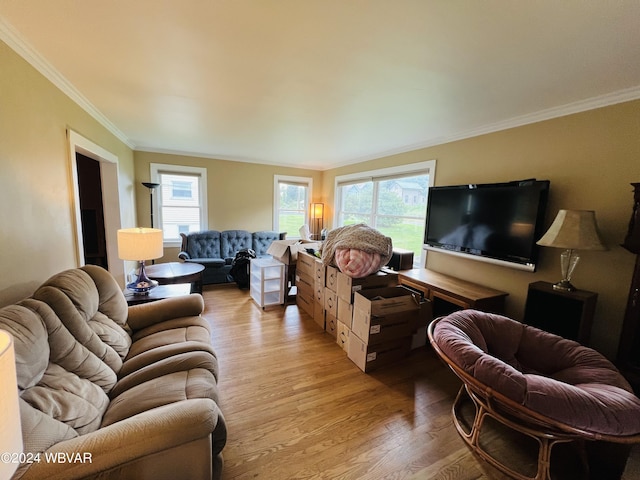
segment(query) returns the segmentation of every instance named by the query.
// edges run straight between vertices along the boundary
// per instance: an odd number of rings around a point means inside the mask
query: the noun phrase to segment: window
[[[435,175],[435,160],[425,162],[336,177],[335,222],[336,226],[364,223],[392,238],[394,247],[410,250],[414,252],[414,265],[419,266],[422,262],[421,257],[425,222],[428,188],[432,186]]]
[[[171,181],[171,195],[173,199],[179,198],[186,199],[193,199],[193,181],[188,181],[180,180],[180,176],[174,176],[178,178],[176,178]]]
[[[158,219],[156,223],[157,227],[163,229],[164,244],[179,245],[181,241],[180,233],[186,233],[207,230],[207,194],[206,169],[202,168],[159,164],[151,164],[151,181],[161,185],[154,193],[154,217]]]
[[[274,180],[274,230],[281,232],[287,232],[287,238],[299,238],[299,230],[304,225],[308,225],[309,221],[309,210],[312,188],[312,179],[307,177],[297,177],[283,176],[275,175]]]

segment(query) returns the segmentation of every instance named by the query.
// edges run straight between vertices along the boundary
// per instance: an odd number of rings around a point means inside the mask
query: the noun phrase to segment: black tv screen
[[[479,184],[433,187],[429,189],[424,240],[424,248],[456,254],[526,270],[535,271],[538,251],[536,242],[544,232],[544,221],[550,182],[546,180],[523,180],[505,183]]]

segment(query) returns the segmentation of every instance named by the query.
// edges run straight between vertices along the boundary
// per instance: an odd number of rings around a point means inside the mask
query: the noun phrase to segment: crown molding
[[[381,152],[336,164],[323,169],[337,168],[363,162],[391,156],[471,138],[557,118],[640,99],[640,85],[560,106],[559,106],[485,125],[449,136],[439,137]]]
[[[135,144],[120,130],[96,107],[76,89],[74,85],[70,82],[37,52],[25,39],[21,37],[17,30],[0,16],[0,39],[5,43],[40,73],[115,136],[130,148],[135,150]]]
[[[457,133],[453,135],[434,138],[388,150],[373,153],[362,157],[339,161],[331,165],[316,165],[318,170],[326,170],[400,154],[415,150],[426,148],[531,124],[616,104],[640,99],[640,85],[629,88],[520,116],[514,117]],[[11,48],[115,136],[133,150],[148,152],[201,157],[232,161],[289,166],[281,163],[244,158],[222,158],[214,154],[205,154],[159,149],[149,147],[137,146],[32,47],[19,34],[16,29],[0,16],[0,39]],[[314,169],[313,165],[299,168]]]

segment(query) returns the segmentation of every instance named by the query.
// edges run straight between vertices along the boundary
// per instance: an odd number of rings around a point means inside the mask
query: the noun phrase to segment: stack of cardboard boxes
[[[431,303],[423,300],[415,293],[399,284],[398,273],[384,269],[364,278],[354,279],[344,274],[333,266],[323,267],[320,259],[307,253],[300,252],[297,257],[295,281],[297,288],[296,302],[319,326],[336,339],[337,343],[360,369],[366,372],[406,356],[412,349],[426,344],[426,326],[431,318]]]

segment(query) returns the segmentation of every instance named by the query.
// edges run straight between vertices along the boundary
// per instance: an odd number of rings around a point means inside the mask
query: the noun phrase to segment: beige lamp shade
[[[607,250],[606,245],[602,241],[598,232],[594,211],[584,210],[559,210],[558,214],[549,229],[537,243],[538,245],[550,247],[581,250]]]
[[[323,219],[324,211],[324,204],[322,203],[313,203],[312,206],[312,218],[315,219]]]
[[[0,395],[0,453],[16,454],[18,458],[23,451],[22,435],[20,417],[14,348],[12,335],[0,329],[0,382],[2,389]],[[0,479],[9,479],[20,464],[14,462],[0,461]]]
[[[132,228],[128,229],[121,229],[117,231],[118,251],[119,258],[123,260],[142,261],[155,259],[163,256],[163,235],[162,230],[150,228]]]

